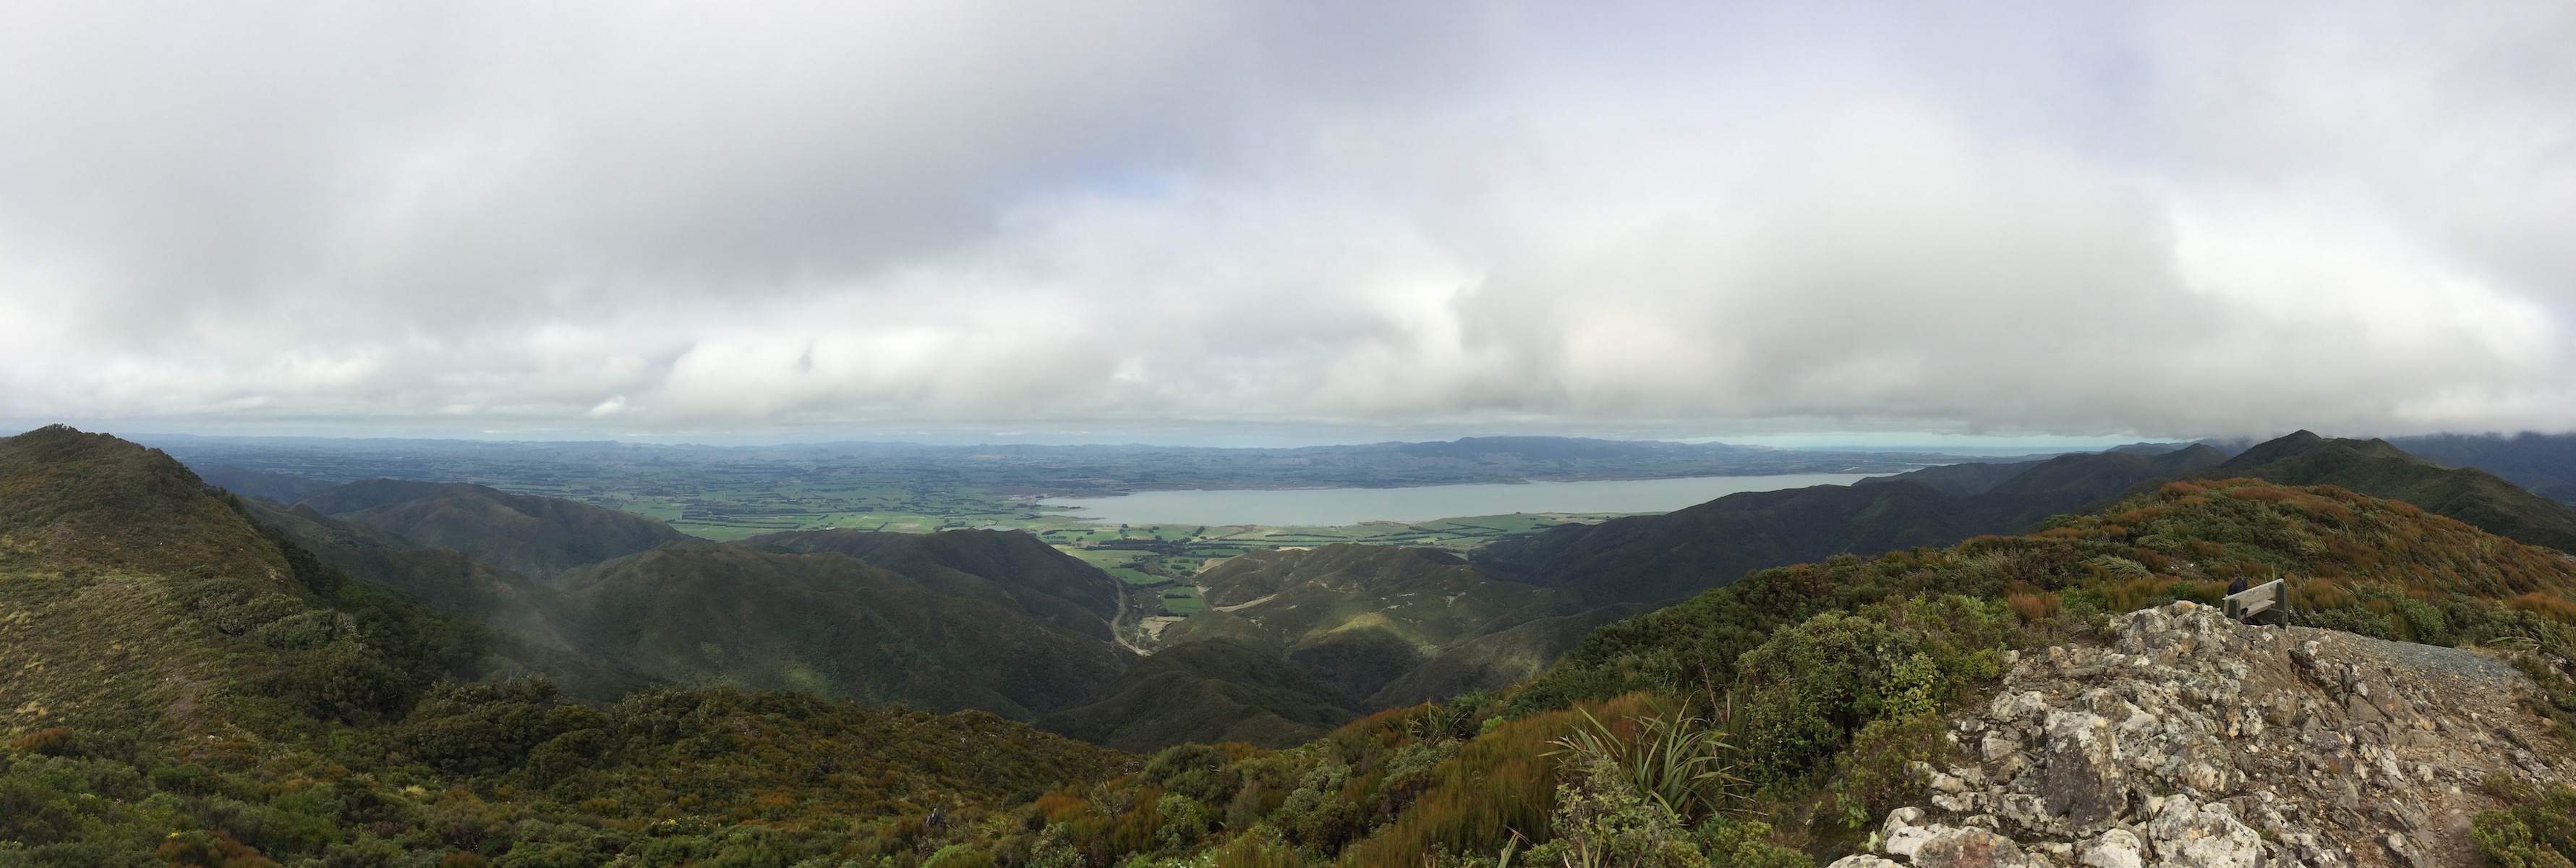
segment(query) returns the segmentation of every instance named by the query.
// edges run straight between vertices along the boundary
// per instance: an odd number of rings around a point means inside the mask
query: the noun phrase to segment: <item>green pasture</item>
[[[1179,585],[1158,590],[1163,614],[1175,616],[1187,616],[1204,610],[1208,607],[1195,586]]]
[[[606,491],[604,487],[568,479],[557,485],[512,485],[510,490],[569,497],[659,518],[693,537],[730,541],[775,532],[833,528],[919,533],[980,528],[1023,530],[1132,584],[1186,583],[1209,562],[1257,550],[1352,543],[1417,546],[1464,552],[1501,538],[1536,533],[1560,524],[1598,521],[1612,516],[1591,514],[1513,514],[1451,518],[1420,522],[1374,522],[1343,526],[1262,526],[1128,525],[1096,523],[1074,518],[1068,509],[1039,505],[1031,495],[1001,493],[973,486],[944,487],[927,478],[905,485],[841,483],[745,472],[733,474],[675,474],[639,491]]]

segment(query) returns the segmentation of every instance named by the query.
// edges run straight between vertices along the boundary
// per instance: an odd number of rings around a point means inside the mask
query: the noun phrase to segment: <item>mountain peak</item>
[[[2236,455],[2223,466],[2248,467],[2266,464],[2303,454],[2325,445],[2330,441],[2308,430],[2302,429],[2293,433],[2257,444]]]

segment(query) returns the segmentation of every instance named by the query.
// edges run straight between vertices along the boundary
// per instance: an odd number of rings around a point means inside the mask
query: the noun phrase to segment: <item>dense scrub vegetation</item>
[[[2576,686],[2560,661],[2576,650],[2576,562],[2411,507],[2327,486],[2301,490],[2247,480],[2171,484],[2033,534],[1775,569],[1595,632],[1550,673],[1519,687],[1377,713],[1291,748],[1185,744],[1140,759],[976,711],[945,715],[732,689],[648,690],[600,705],[567,701],[542,677],[548,659],[327,566],[164,458],[113,440],[57,430],[0,444],[0,516],[2,703],[13,710],[0,759],[0,865],[435,865],[1043,866],[1047,867],[1593,864],[1786,868],[1849,849],[1897,799],[1921,791],[1915,764],[1943,759],[1942,713],[1988,688],[2017,650],[2095,632],[2110,614],[2181,598],[2214,603],[2229,580],[2288,580],[2293,619],[2399,639],[2530,649],[2522,662],[2548,689],[2538,711],[2576,717]],[[2511,791],[2512,806],[2477,819],[2479,846],[2498,864],[2564,865],[2567,793]]]
[[[2576,619],[2576,562],[2564,555],[2519,544],[2397,501],[2380,500],[2331,486],[2284,488],[2250,480],[2179,483],[2122,501],[2097,515],[2056,517],[2042,533],[2019,537],[1981,537],[1947,549],[1921,548],[1865,559],[1843,554],[1820,562],[1766,570],[1676,606],[1603,628],[1567,655],[1566,661],[1517,696],[1524,711],[1637,690],[1670,691],[1735,679],[1738,659],[1779,628],[1820,615],[1930,594],[1955,594],[2004,605],[2028,619],[2063,613],[2077,626],[2109,614],[2186,599],[2215,604],[2230,581],[2286,579],[2294,621],[2385,638],[2446,644],[2520,639],[2566,649],[2576,641],[2565,621]]]
[[[2501,779],[2491,782],[2489,788],[2510,806],[2481,813],[2473,819],[2471,836],[2480,854],[2498,868],[2564,868],[2576,864],[2576,789],[2558,785],[2545,790],[2527,783]]]
[[[788,855],[887,853],[953,837],[990,807],[1116,772],[1134,759],[977,712],[944,715],[828,702],[806,695],[707,690],[642,692],[602,708],[561,701],[550,682],[517,674],[578,664],[432,610],[327,565],[165,456],[111,438],[48,428],[0,442],[0,651],[7,746],[0,754],[0,865],[476,865],[594,865],[615,858],[655,865],[728,858],[739,864],[783,864]]]
[[[2245,477],[2292,485],[2330,484],[2404,502],[2520,542],[2576,552],[2576,509],[2481,469],[2444,467],[2406,452],[2384,440],[2324,439],[2304,430],[2260,445],[2201,475],[2214,478]]]
[[[1283,747],[1308,741],[1360,715],[1340,693],[1269,652],[1222,638],[1175,645],[1144,659],[1098,693],[1093,702],[1037,720],[1038,727],[1095,743],[1129,750],[1150,751],[1185,742],[1213,743],[1233,740],[1264,747]]]
[[[1740,493],[1667,514],[1619,518],[1595,525],[1564,525],[1534,536],[1499,541],[1476,552],[1475,561],[1496,571],[1575,593],[1594,605],[1618,602],[1664,603],[1723,586],[1754,570],[1823,559],[1834,554],[1950,545],[1979,534],[2019,533],[2045,517],[2120,496],[2139,483],[2176,477],[2219,464],[2227,456],[2203,445],[2152,455],[2123,452],[2066,455],[2032,464],[2012,478],[1964,497],[1937,475],[1918,481],[1912,473],[1865,484]]]
[[[18,737],[0,768],[0,836],[26,849],[0,849],[0,864],[143,865],[168,836],[208,847],[240,847],[276,860],[316,859],[330,865],[458,864],[453,854],[470,853],[517,865],[677,864],[722,856],[739,865],[826,854],[874,857],[973,834],[989,805],[1028,799],[1064,781],[1098,779],[1133,762],[1127,755],[1048,735],[979,711],[944,715],[825,702],[802,694],[747,694],[725,689],[644,693],[603,709],[558,702],[543,681],[439,685],[400,723],[375,727],[315,726],[301,739],[135,745],[66,726]]]

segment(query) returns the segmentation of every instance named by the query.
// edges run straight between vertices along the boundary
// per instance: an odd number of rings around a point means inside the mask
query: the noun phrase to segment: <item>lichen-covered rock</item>
[[[1913,853],[1911,860],[1915,868],[2043,868],[2043,864],[2025,855],[2012,839],[1983,829],[1971,827],[1943,832],[1922,843]]]
[[[2480,785],[2494,774],[2537,783],[2576,781],[2576,760],[2521,703],[2534,687],[2508,664],[2472,651],[2381,641],[2335,631],[2242,625],[2205,606],[2178,603],[2114,618],[2102,644],[2074,644],[2018,655],[1992,701],[1952,723],[1953,767],[1922,770],[1929,785],[1917,805],[1892,812],[1879,837],[1878,854],[1915,864],[2049,864],[2117,868],[2432,866],[2476,864],[2467,818],[2494,804]]]
[[[1893,810],[1881,827],[1881,852],[1910,860],[1924,843],[1939,835],[1952,831],[1951,827],[1939,824],[1919,825],[1925,813],[1919,808],[1904,807]]]
[[[2135,835],[2124,829],[2113,829],[2105,832],[2082,849],[2082,864],[2096,868],[2142,868],[2145,857],[2143,844]]]
[[[2045,747],[2037,793],[2061,832],[2076,837],[2102,829],[2125,807],[2126,785],[2110,720],[2088,711],[2050,711],[2044,729]]]
[[[2186,799],[2175,797],[2166,800],[2162,809],[2148,827],[2150,842],[2159,858],[2159,865],[2174,868],[2256,868],[2263,860],[2264,852],[2260,835],[2237,820],[2227,805],[2217,802],[2196,806]]]
[[[1829,864],[1826,868],[1905,868],[1902,864],[1877,856],[1866,854],[1856,854],[1841,858]]]

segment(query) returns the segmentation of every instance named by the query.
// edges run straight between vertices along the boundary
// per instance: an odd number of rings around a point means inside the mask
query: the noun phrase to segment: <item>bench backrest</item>
[[[2278,606],[2285,586],[2282,580],[2276,579],[2230,595],[2225,598],[2224,612],[2231,618],[2246,620],[2262,614]]]

